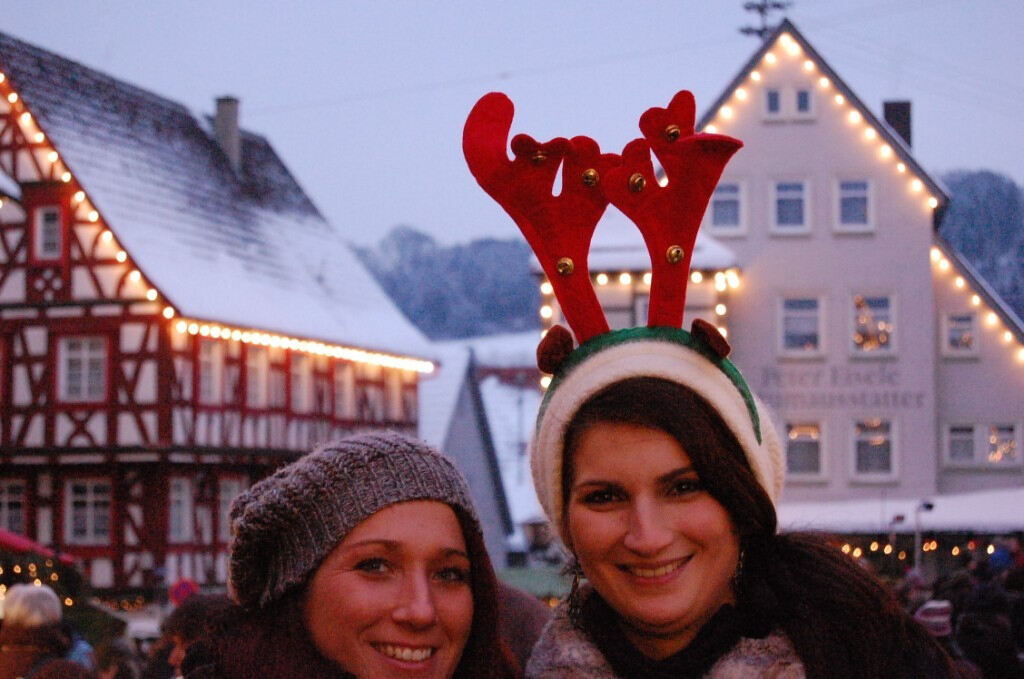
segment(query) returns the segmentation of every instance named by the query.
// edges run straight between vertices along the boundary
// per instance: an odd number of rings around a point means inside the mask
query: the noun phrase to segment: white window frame
[[[33,254],[35,259],[39,261],[56,261],[62,258],[64,247],[63,215],[60,205],[42,205],[33,210]],[[44,251],[43,245],[45,241],[44,232],[46,225],[46,216],[56,214],[56,225],[57,231],[56,246],[52,252]]]
[[[825,301],[823,297],[815,294],[797,294],[785,294],[778,299],[777,308],[777,347],[779,355],[786,358],[809,359],[816,359],[822,357],[825,352]],[[788,313],[800,313],[798,312],[787,312],[785,306],[787,301],[805,301],[814,300],[817,304],[817,331],[818,345],[816,349],[795,349],[786,347],[785,336],[786,332],[785,323]]]
[[[882,415],[869,415],[867,416],[856,416],[850,422],[850,473],[852,481],[858,483],[889,483],[895,481],[899,478],[899,461],[900,457],[899,436],[899,424],[895,417]],[[869,422],[873,420],[878,420],[889,423],[889,442],[890,468],[888,472],[860,472],[857,468],[857,422]]]
[[[775,178],[772,182],[770,209],[770,234],[778,236],[805,236],[811,234],[811,184],[809,180],[800,178],[786,179]],[[803,222],[798,225],[779,225],[778,220],[778,206],[780,185],[791,185],[798,184],[802,187]]]
[[[948,311],[942,313],[940,327],[940,347],[941,355],[948,358],[976,358],[979,353],[979,343],[981,339],[980,328],[980,317],[975,311]],[[971,319],[970,331],[973,341],[971,346],[966,348],[957,348],[950,345],[949,340],[949,334],[951,327],[951,320],[952,316],[965,316]]]
[[[257,409],[267,408],[269,398],[269,351],[266,347],[255,345],[247,345],[245,359],[246,387],[246,407]]]
[[[0,481],[0,529],[15,533],[24,535],[26,528],[26,512],[28,484],[23,479],[6,479]],[[12,520],[17,512],[17,524]]]
[[[193,484],[190,478],[182,476],[171,476],[168,481],[168,542],[175,544],[189,543],[193,541],[195,520],[193,496]]]
[[[312,385],[313,377],[313,362],[310,356],[300,353],[292,353],[289,360],[290,398],[290,409],[296,413],[308,413],[312,411],[313,393]]]
[[[225,543],[231,540],[231,529],[230,508],[233,500],[246,490],[245,480],[240,477],[221,477],[218,482],[218,538],[220,542]]]
[[[815,88],[808,86],[806,87],[795,87],[791,89],[792,108],[791,117],[795,120],[811,120],[817,117],[817,98]],[[798,107],[799,92],[807,92],[809,107],[807,111],[800,111]]]
[[[1019,423],[1015,422],[997,421],[986,425],[983,432],[986,437],[986,446],[982,450],[986,457],[986,461],[991,452],[990,447],[992,443],[991,439],[994,429],[1008,427],[1012,429],[1011,442],[1014,448],[1016,457],[1016,461],[1005,464],[999,463],[989,463],[989,468],[1012,468],[1021,466],[1021,458],[1024,453],[1024,448],[1022,448],[1022,429]]]
[[[715,225],[714,218],[715,193],[713,193],[706,212],[705,227],[708,232],[717,237],[739,237],[747,235],[748,227],[746,189],[746,182],[733,179],[722,179],[716,187],[716,192],[724,186],[736,186],[736,199],[738,206],[738,223],[734,226]]]
[[[833,186],[834,193],[833,214],[834,230],[838,233],[861,234],[875,232],[874,207],[875,200],[874,193],[874,184],[870,179],[857,177],[844,177],[835,179]],[[866,184],[865,193],[866,207],[865,212],[866,220],[865,224],[846,224],[842,222],[842,201],[844,197],[842,185],[846,183],[862,183]]]
[[[849,354],[852,358],[869,360],[896,356],[898,352],[899,327],[898,318],[898,306],[895,294],[883,292],[856,292],[849,297],[848,316],[849,329],[848,334],[848,340]],[[873,350],[866,350],[860,349],[854,340],[857,328],[856,297],[875,298],[888,298],[891,327],[888,341],[884,348]]]
[[[785,422],[783,430],[785,434],[783,456],[786,480],[798,482],[804,481],[813,482],[825,481],[828,477],[828,467],[826,451],[826,425],[823,420],[812,417],[805,418],[794,418]],[[817,435],[818,453],[818,472],[789,472],[789,448],[790,434],[789,430],[791,426],[816,426],[818,431]]]
[[[109,545],[113,536],[113,485],[110,478],[86,477],[64,480],[64,513],[65,543],[73,545]],[[85,485],[85,503],[86,519],[85,536],[74,536],[74,485]],[[102,535],[97,527],[99,513],[104,496],[96,490],[99,485],[106,486],[106,535]]]
[[[58,401],[69,403],[93,403],[102,402],[107,399],[109,388],[109,342],[107,337],[102,335],[69,335],[58,338],[57,376]],[[72,394],[71,390],[73,386],[69,361],[76,359],[81,361],[79,394]],[[98,359],[102,367],[100,382],[96,384],[90,379],[92,363]],[[91,343],[99,342],[102,350],[97,350]],[[71,343],[79,343],[79,347],[71,347]]]
[[[1018,469],[1024,466],[1024,429],[1019,422],[999,421],[987,422],[951,421],[944,424],[942,429],[943,467],[951,469],[966,469],[998,472],[1009,469]],[[1013,427],[1017,460],[1009,463],[992,463],[988,461],[991,430],[996,427]],[[954,459],[952,455],[952,429],[968,427],[972,428],[972,460]]]
[[[218,405],[222,403],[224,363],[224,346],[221,341],[214,339],[201,338],[198,344],[198,385],[197,392],[199,403],[203,405]]]

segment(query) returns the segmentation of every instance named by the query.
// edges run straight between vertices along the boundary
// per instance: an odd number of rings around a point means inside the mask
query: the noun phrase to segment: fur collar
[[[557,607],[554,617],[545,628],[528,662],[526,673],[527,679],[623,679],[616,675],[600,651],[587,634],[573,625],[568,616],[568,605],[564,602]],[[747,679],[754,677],[777,679],[805,679],[804,668],[789,639],[778,629],[762,639],[742,638],[732,649],[718,660],[706,676],[710,679]]]

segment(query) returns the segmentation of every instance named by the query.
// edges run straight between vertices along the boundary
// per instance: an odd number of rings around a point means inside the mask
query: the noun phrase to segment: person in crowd
[[[141,679],[142,673],[142,665],[139,658],[129,643],[120,639],[110,641],[98,647],[96,652],[97,672],[98,679]]]
[[[192,594],[173,610],[162,625],[162,634],[172,645],[166,661],[173,671],[172,677],[184,676],[185,672],[183,665],[188,649],[195,644],[209,637],[211,631],[211,625],[231,608],[232,602],[225,594]]]
[[[498,593],[499,611],[499,634],[502,640],[515,657],[519,666],[524,668],[535,644],[552,616],[551,608],[532,595],[499,581]]]
[[[969,609],[959,619],[956,630],[956,638],[966,657],[981,669],[983,679],[1024,679],[1024,667],[1018,655],[1009,621],[1006,617],[989,611],[976,611]]]
[[[930,599],[923,604],[914,612],[914,619],[922,625],[939,643],[953,661],[954,665],[964,679],[984,679],[981,670],[976,665],[966,658],[956,641],[954,636],[953,617],[954,608],[950,601],[935,599]]]
[[[229,588],[236,605],[217,622],[210,644],[190,648],[185,665],[199,652],[206,658],[186,675],[189,679],[262,677],[266,679],[340,677],[502,678],[515,676],[515,661],[498,639],[498,609],[494,571],[485,550],[480,525],[464,480],[449,459],[422,443],[395,433],[370,433],[352,437],[319,448],[254,485],[232,503]]]
[[[61,628],[62,612],[61,603],[56,593],[47,585],[15,584],[7,590],[3,603],[3,625],[0,629],[0,679],[13,679],[26,676],[39,677],[66,677],[92,676],[90,672],[79,664],[64,658],[71,647],[71,641]]]

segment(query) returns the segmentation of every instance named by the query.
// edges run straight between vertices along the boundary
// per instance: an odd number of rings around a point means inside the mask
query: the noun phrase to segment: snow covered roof
[[[436,342],[431,353],[440,359],[440,367],[429,376],[418,381],[418,404],[419,408],[418,437],[437,448],[443,448],[456,406],[459,394],[465,379],[470,356],[469,348],[461,345],[447,346]]]
[[[934,509],[920,512],[921,527],[923,531],[1004,533],[1024,530],[1024,486],[1006,489],[933,496],[926,498],[898,498],[813,502],[781,502],[778,508],[779,523],[782,530],[821,530],[842,533],[912,533],[915,529],[915,510],[924,499],[932,503]],[[889,526],[896,515],[904,516],[902,522]]]
[[[0,33],[0,67],[97,211],[139,270],[183,316],[405,355],[429,357],[427,339],[400,312],[357,259],[338,231],[326,222],[264,137],[242,130],[242,168],[237,176],[203,120],[180,104]]]
[[[651,260],[639,229],[619,210],[609,206],[600,220],[595,232],[588,258],[588,266],[591,272],[626,271],[648,271],[651,267]],[[695,270],[720,270],[738,266],[735,254],[727,246],[699,230],[690,267]],[[535,255],[531,259],[531,268],[534,273],[540,273],[541,269]]]

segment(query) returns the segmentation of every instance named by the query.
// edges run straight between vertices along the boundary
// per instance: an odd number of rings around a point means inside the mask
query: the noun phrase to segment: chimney
[[[883,104],[883,111],[884,119],[889,125],[903,140],[909,149],[911,145],[911,101],[885,101]]]
[[[227,157],[229,163],[236,175],[240,174],[241,168],[241,140],[239,126],[239,99],[229,96],[224,96],[216,99],[216,112],[214,122],[214,128],[216,139]]]

